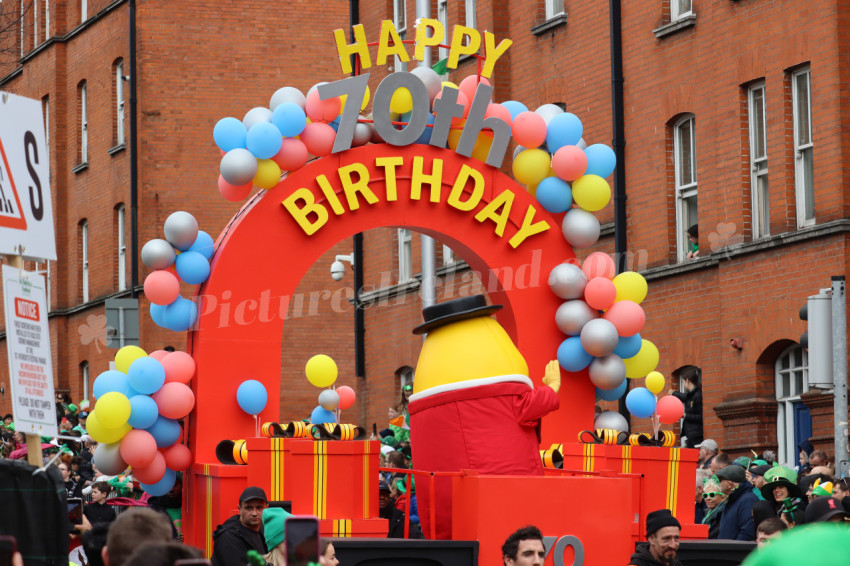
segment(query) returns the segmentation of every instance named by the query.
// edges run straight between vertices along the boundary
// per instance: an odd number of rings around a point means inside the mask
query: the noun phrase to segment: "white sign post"
[[[8,354],[14,419],[16,430],[37,435],[54,436],[58,434],[55,409],[55,398],[50,347],[50,336],[47,317],[46,292],[45,278],[41,275],[30,273],[8,265],[2,265],[3,291],[5,302],[6,339]]]

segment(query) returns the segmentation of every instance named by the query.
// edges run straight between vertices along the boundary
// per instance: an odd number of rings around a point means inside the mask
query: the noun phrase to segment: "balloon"
[[[599,357],[592,361],[589,368],[589,376],[591,381],[597,388],[605,390],[612,390],[621,386],[626,381],[625,369],[625,365],[620,357],[613,354]]]
[[[166,468],[165,472],[160,480],[152,484],[145,483],[140,481],[140,487],[151,496],[156,497],[168,494],[172,489],[176,481],[176,472],[170,468]]]
[[[606,206],[610,200],[611,196],[611,189],[607,182],[604,178],[594,175],[585,174],[572,182],[573,197],[577,205],[583,209],[592,212],[600,210]]]
[[[176,301],[167,307],[163,314],[163,319],[166,328],[176,332],[184,332],[193,326],[197,317],[197,307],[193,301],[180,297]]]
[[[241,186],[251,182],[257,171],[257,160],[251,152],[246,149],[238,148],[228,151],[222,158],[220,164],[220,176],[229,183],[235,186]]]
[[[536,148],[542,144],[546,138],[546,124],[543,118],[537,113],[525,111],[514,116],[511,125],[511,130],[514,140],[520,145],[526,148]]]
[[[680,420],[684,414],[684,406],[681,400],[671,394],[658,399],[655,409],[660,421],[665,424],[673,424]]]
[[[576,146],[568,145],[560,148],[554,153],[552,161],[552,167],[556,175],[563,180],[570,181],[577,179],[585,174],[587,166],[587,158],[585,152]]]
[[[544,123],[548,125],[554,116],[564,113],[564,110],[558,106],[554,104],[544,104],[537,108],[534,112],[539,115],[544,119]]]
[[[244,116],[242,121],[247,131],[250,131],[252,127],[261,122],[271,122],[272,113],[269,108],[261,107],[255,107],[248,111]]]
[[[306,115],[302,107],[293,102],[287,102],[281,104],[274,109],[272,116],[272,123],[284,137],[293,138],[301,134],[306,126]]]
[[[479,84],[484,84],[491,87],[491,84],[487,78],[478,76],[476,73],[468,76],[461,81],[458,86],[458,89],[471,101],[473,100]]]
[[[124,394],[115,392],[110,392],[105,394],[97,400],[96,408],[99,422],[106,428],[111,429],[115,429],[126,423],[130,415],[131,407],[129,400]]]
[[[516,101],[506,101],[501,103],[510,113],[512,122],[521,112],[527,112],[528,108],[523,103]]]
[[[170,382],[164,384],[157,392],[152,395],[153,400],[156,402],[160,415],[166,418],[179,419],[186,417],[192,410],[195,404],[195,397],[193,392],[187,385],[177,382]]]
[[[573,114],[568,112],[564,112],[553,116],[547,123],[547,128],[546,143],[549,151],[555,153],[562,147],[570,145],[576,145],[582,137],[583,127],[579,118]]]
[[[176,263],[176,267],[178,275],[184,282],[194,285],[202,283],[209,277],[210,271],[210,265],[209,261],[203,254],[193,251],[187,251],[180,254],[177,258]],[[166,303],[158,303],[161,304],[170,304],[173,300]],[[179,285],[177,290],[179,295]]]
[[[130,431],[125,435],[120,444],[120,453],[123,459],[126,463],[134,468],[144,468],[152,463],[157,453],[157,445],[152,435],[148,431],[136,429]]]
[[[596,175],[602,178],[608,178],[613,172],[616,165],[616,156],[613,150],[605,144],[593,144],[584,150],[587,157],[587,167],[586,174]]]
[[[433,128],[426,126],[419,138],[414,142],[415,144],[428,145],[430,141]],[[427,124],[433,125],[436,118],[434,114],[428,114]]]
[[[318,401],[320,406],[327,410],[332,411],[338,408],[340,403],[340,396],[336,391],[328,389],[323,391],[319,394]]]
[[[157,305],[151,302],[150,307],[150,315],[155,324],[165,329],[165,322],[164,317],[165,311],[167,307],[163,305]]]
[[[592,246],[597,242],[600,232],[600,226],[599,222],[593,214],[580,209],[573,208],[567,212],[562,221],[562,232],[566,240],[573,248],[580,249],[584,249]]]
[[[331,121],[340,114],[341,106],[341,100],[336,97],[321,101],[317,86],[325,83],[319,83],[311,88],[306,97],[305,110],[307,116],[315,123],[322,121],[327,122]]]
[[[293,171],[303,167],[309,157],[308,149],[300,139],[288,138],[284,138],[279,152],[272,159],[277,163],[281,170],[289,171]]]
[[[594,278],[601,277],[611,280],[614,276],[616,272],[616,268],[613,258],[609,255],[603,252],[594,252],[587,257],[582,264],[582,271],[589,280]]]
[[[654,395],[646,388],[640,387],[630,390],[626,397],[626,406],[632,415],[638,418],[647,418],[653,415],[655,410],[656,402]]]
[[[463,106],[464,110],[461,118],[454,117],[451,123],[455,126],[459,125],[468,114],[470,104],[469,100],[462,92],[458,92],[457,95],[456,103]],[[444,90],[452,89],[457,90],[451,83],[445,82],[443,84],[443,88],[434,98],[435,106],[437,100],[440,99]]]
[[[340,410],[346,410],[350,408],[354,403],[356,399],[355,391],[351,387],[347,386],[339,386],[336,390],[340,398],[340,402],[339,407]]]
[[[537,186],[536,198],[543,208],[549,212],[554,214],[566,212],[572,204],[572,192],[569,184],[562,180],[556,177],[545,177]]]
[[[640,332],[645,324],[645,314],[641,306],[632,301],[625,300],[614,303],[602,317],[604,319],[609,321],[616,327],[617,331],[620,336],[631,336]]]
[[[438,74],[434,70],[429,67],[415,67],[409,73],[420,79],[425,85],[429,97],[429,101],[433,101],[435,97],[440,92],[442,85]]]
[[[626,367],[626,374],[628,378],[641,378],[645,376],[650,372],[656,369],[659,359],[659,353],[656,346],[651,342],[647,340],[642,340],[642,345],[640,351],[634,356],[624,360]]]
[[[172,303],[179,295],[180,288],[178,279],[169,271],[165,270],[152,271],[145,279],[144,284],[144,289],[145,295],[151,303],[164,306]]]
[[[355,148],[364,145],[370,141],[372,133],[368,123],[359,122],[355,125],[355,129],[352,144]],[[433,123],[434,118],[432,114],[429,114],[429,123]],[[428,135],[428,140],[430,140],[430,128],[426,128]],[[426,134],[423,131],[423,136]],[[418,140],[416,143],[421,143]]]
[[[610,429],[624,432],[628,432],[629,430],[628,422],[623,415],[614,411],[605,411],[596,416],[594,423],[594,429]]]
[[[96,408],[95,411],[91,412],[87,418],[86,427],[88,433],[93,439],[99,443],[105,443],[109,444],[117,442],[122,439],[131,428],[127,423],[123,424],[116,428],[109,428],[105,427],[100,423]]]
[[[188,353],[181,351],[168,352],[165,357],[160,360],[165,372],[165,382],[177,382],[185,384],[189,383],[195,372],[196,366],[194,359]]]
[[[609,321],[602,319],[594,319],[587,322],[583,327],[580,334],[580,338],[583,349],[592,356],[601,357],[612,353],[616,347],[618,340],[617,330]]]
[[[170,446],[179,440],[181,433],[181,428],[179,423],[174,420],[159,416],[154,423],[154,424],[146,429],[154,438],[158,447],[163,448]]]
[[[149,395],[159,390],[162,386],[165,380],[165,372],[161,362],[147,356],[139,358],[132,363],[128,371],[128,375],[130,386],[139,393]]]
[[[331,386],[336,381],[338,374],[338,369],[334,360],[327,355],[319,354],[311,357],[307,362],[305,367],[305,371],[308,381],[315,386],[323,388]]]
[[[665,380],[664,375],[656,371],[652,371],[647,374],[645,381],[645,385],[648,390],[657,395],[659,393],[664,389],[665,384]]]
[[[188,251],[200,253],[205,259],[209,260],[212,256],[214,252],[214,242],[211,236],[206,231],[199,230],[196,240],[189,249]]]
[[[310,153],[316,156],[326,156],[331,154],[334,143],[336,132],[327,124],[319,122],[315,122],[307,124],[300,138]]]
[[[196,240],[198,235],[198,224],[196,219],[190,213],[183,211],[177,211],[168,216],[164,224],[163,228],[166,240],[179,250],[184,251],[188,250]]]
[[[154,456],[150,463],[144,467],[132,467],[132,474],[136,480],[144,484],[154,484],[161,480],[165,474],[166,468],[165,460],[163,456],[159,451],[155,451]]]
[[[311,423],[314,424],[335,423],[335,418],[334,413],[318,405],[312,412],[310,419]]]
[[[411,93],[407,88],[402,87],[397,89],[396,89],[391,98],[389,107],[392,112],[396,112],[400,114],[403,114],[411,111],[413,107],[413,101]]]
[[[216,124],[213,131],[213,137],[216,144],[221,150],[226,152],[236,148],[246,148],[246,137],[247,131],[244,124],[238,119],[231,117],[220,119]]]
[[[639,351],[642,345],[642,339],[639,333],[629,337],[620,336],[617,348],[615,348],[614,353],[624,359],[630,358],[636,355]]]
[[[127,465],[121,457],[120,452],[120,442],[110,443],[101,443],[96,446],[93,456],[93,461],[98,470],[104,474],[109,475],[118,475],[126,470]]]
[[[175,250],[171,244],[162,239],[151,239],[143,247],[141,251],[141,259],[145,266],[154,270],[160,270],[168,268],[174,263],[176,256]]]
[[[127,422],[131,426],[136,429],[145,429],[151,427],[155,422],[159,415],[157,406],[155,401],[147,395],[139,394],[129,398],[131,408],[131,412]]]
[[[561,331],[565,334],[574,336],[579,335],[583,326],[591,320],[597,318],[596,312],[590,308],[586,302],[581,300],[571,300],[563,303],[558,307],[555,316],[556,324]]]
[[[558,348],[557,353],[557,359],[562,369],[571,372],[577,372],[583,370],[591,363],[593,356],[585,351],[579,336],[573,336],[563,341]]]
[[[140,347],[133,345],[128,345],[119,349],[114,358],[116,370],[117,370],[126,374],[128,371],[130,366],[136,359],[147,356],[147,353]]]
[[[548,284],[553,292],[559,297],[563,299],[577,299],[582,297],[587,283],[587,278],[578,266],[570,263],[563,263],[554,267],[549,274]]]
[[[169,352],[165,350],[157,350],[150,353],[149,357],[153,358],[161,362],[162,360]]]
[[[98,375],[93,384],[93,395],[95,399],[99,399],[104,395],[110,392],[117,392],[127,396],[132,395],[132,389],[126,374],[116,370],[108,370]]]
[[[260,382],[256,380],[246,380],[239,385],[237,392],[237,401],[241,409],[247,413],[253,415],[259,414],[265,408],[268,396],[264,385]]]
[[[614,302],[616,295],[616,289],[612,281],[604,277],[595,277],[589,281],[585,288],[584,298],[587,303],[590,307],[599,310],[604,310],[609,308]]]
[[[168,468],[177,471],[182,471],[186,469],[191,465],[193,457],[191,451],[186,445],[180,443],[176,443],[171,446],[161,450]]]
[[[613,278],[613,282],[617,290],[616,301],[629,300],[639,304],[643,301],[647,294],[648,288],[647,282],[643,276],[635,272],[628,271],[619,274]]]
[[[280,182],[281,174],[280,166],[272,159],[259,159],[257,163],[257,171],[252,181],[254,185],[262,189],[268,190],[272,188]]]
[[[495,103],[490,103],[487,108],[484,115],[485,120],[488,118],[493,117],[497,118],[505,122],[506,124],[511,125],[512,119],[510,111],[501,104]],[[492,132],[489,130],[484,130],[483,133],[492,136]]]
[[[256,123],[248,132],[247,137],[247,148],[253,155],[259,159],[269,159],[279,151],[282,139],[282,133],[274,123],[264,122]]]
[[[622,383],[614,389],[608,390],[601,389],[597,387],[596,390],[596,398],[601,400],[612,401],[620,399],[626,391],[627,387],[627,380],[624,379]]]
[[[279,105],[286,103],[292,103],[298,106],[303,110],[306,104],[306,98],[302,92],[296,88],[287,86],[276,91],[271,97],[269,107],[272,111],[276,110]]]

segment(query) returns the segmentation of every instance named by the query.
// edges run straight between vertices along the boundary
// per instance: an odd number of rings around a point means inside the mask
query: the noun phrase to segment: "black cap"
[[[502,308],[502,305],[487,305],[485,295],[473,295],[433,305],[423,309],[423,317],[424,323],[416,327],[412,332],[416,334],[424,334],[449,323],[481,316],[487,316]]]
[[[762,465],[753,467],[749,470],[752,475],[757,476],[764,476],[765,473],[773,467],[769,464]]]
[[[805,513],[805,523],[829,521],[832,517],[839,516],[847,518],[848,514],[845,510],[841,501],[830,496],[820,496],[813,499],[806,508]]]
[[[674,517],[669,509],[661,509],[649,513],[646,518],[646,535],[648,536],[665,527],[674,526],[681,529],[681,525],[678,520]]]
[[[379,492],[384,491],[390,492],[390,489],[387,482],[385,480],[381,479],[379,482]]]
[[[240,504],[247,501],[252,500],[261,500],[264,502],[268,502],[267,496],[262,488],[254,486],[252,486],[245,489],[240,496],[239,501]]]
[[[717,478],[722,480],[724,479],[738,483],[744,483],[746,480],[746,476],[744,468],[736,465],[730,465],[723,468],[716,473]]]

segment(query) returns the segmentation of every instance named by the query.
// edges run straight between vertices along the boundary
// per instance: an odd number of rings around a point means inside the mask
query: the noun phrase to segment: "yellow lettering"
[[[548,230],[550,226],[546,221],[540,221],[533,224],[531,223],[534,217],[536,211],[534,207],[529,205],[524,218],[522,225],[515,235],[509,240],[509,244],[514,248],[517,248],[525,239],[531,236]]]
[[[387,201],[392,202],[397,200],[396,167],[403,165],[403,157],[399,156],[395,156],[391,157],[380,157],[375,160],[376,166],[385,168],[385,181]]]
[[[453,28],[453,32],[447,67],[452,69],[456,69],[460,55],[469,55],[474,54],[478,51],[481,41],[480,33],[477,30],[456,24]],[[468,45],[463,45],[463,38],[468,36],[469,40]]]
[[[422,156],[414,156],[413,169],[411,176],[411,200],[420,200],[423,182],[430,184],[430,202],[439,203],[440,199],[442,180],[442,169],[443,161],[440,159],[433,159],[431,174],[427,175],[423,173],[424,160]]]
[[[425,50],[426,46],[436,47],[440,44],[444,37],[444,26],[439,20],[429,19],[421,19],[418,23],[415,39],[416,43],[415,48],[414,59],[422,62],[425,58]],[[426,36],[429,28],[433,31],[431,37]]]
[[[403,62],[410,61],[404,45],[391,20],[384,20],[382,22],[377,55],[376,60],[376,64],[381,65],[385,64],[388,56],[395,55]],[[388,44],[390,39],[392,40],[392,45]]]
[[[325,197],[330,204],[332,209],[336,215],[342,215],[345,211],[340,201],[325,175],[322,174],[316,177],[316,180]]]
[[[502,237],[514,199],[514,195],[510,190],[506,190],[498,195],[477,214],[475,215],[475,219],[480,222],[487,220],[493,221],[496,225],[495,232],[498,236]]]
[[[308,236],[313,234],[327,222],[329,216],[326,208],[322,205],[315,202],[315,198],[312,192],[306,188],[299,188],[281,202],[293,218]],[[308,217],[313,212],[316,216],[316,220],[311,222]],[[297,203],[300,199],[304,203],[301,207]]]
[[[469,211],[475,208],[481,200],[483,193],[483,176],[479,171],[464,164],[460,171],[453,187],[447,200],[447,204],[461,211]],[[465,188],[470,178],[473,180],[473,185],[472,192],[465,201],[461,200]]]
[[[493,72],[496,61],[502,56],[513,43],[511,39],[505,39],[501,41],[497,48],[495,45],[495,36],[493,33],[484,31],[485,49],[485,63],[480,74],[485,78],[489,78]]]
[[[371,67],[371,62],[366,37],[365,30],[362,24],[358,24],[353,27],[355,42],[351,44],[347,44],[344,30],[338,29],[334,31],[334,35],[343,75],[352,73],[351,59],[351,55],[358,55],[360,59],[360,65],[363,70]]]
[[[352,211],[359,209],[358,193],[362,194],[369,205],[376,203],[379,199],[371,190],[368,185],[369,181],[369,175],[368,171],[364,165],[360,163],[353,163],[338,170],[343,190],[346,196],[349,208]],[[351,176],[352,172],[358,174],[358,180],[356,183],[352,181]]]

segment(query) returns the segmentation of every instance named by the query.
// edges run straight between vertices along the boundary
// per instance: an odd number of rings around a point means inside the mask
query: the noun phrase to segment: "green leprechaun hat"
[[[775,466],[764,473],[765,485],[761,488],[761,492],[766,501],[774,501],[773,491],[775,487],[784,486],[788,489],[789,498],[803,497],[800,490],[796,483],[797,479],[797,473],[793,470],[787,467],[781,466]]]

